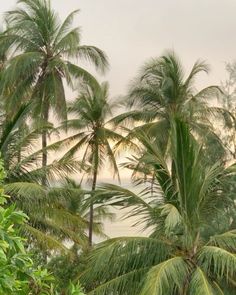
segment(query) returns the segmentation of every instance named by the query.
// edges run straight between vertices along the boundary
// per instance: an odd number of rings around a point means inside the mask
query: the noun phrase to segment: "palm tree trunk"
[[[93,204],[92,200],[90,205],[89,222],[89,246],[92,246],[92,242],[93,228]],[[97,167],[95,167],[94,170],[93,176],[92,191],[92,195],[96,188],[97,178]]]
[[[96,187],[98,170],[98,166],[99,156],[98,158],[99,151],[98,144],[96,140],[96,135],[94,138],[94,142],[92,150],[94,154],[93,161],[94,166],[93,167],[93,174],[92,191],[92,197]],[[93,202],[92,200],[90,205],[89,222],[89,246],[92,246],[93,227],[93,217],[94,213]]]
[[[46,131],[42,131],[42,150],[43,148],[42,157],[42,167],[44,170],[47,165],[47,153],[46,149],[47,145],[47,133]],[[42,181],[42,185],[46,186],[46,171],[43,172]]]
[[[44,128],[42,132],[42,167],[44,171],[43,172],[42,181],[42,185],[44,185],[45,187],[47,180],[46,170],[47,162],[47,150],[46,152],[47,144],[47,130]],[[49,108],[47,99],[45,98],[43,102],[42,117],[44,123],[47,123],[48,121],[49,112],[48,110]]]
[[[171,165],[171,172],[172,184],[173,182],[175,189],[177,185],[176,173],[176,169],[174,160],[172,160]]]
[[[19,148],[17,155],[17,162],[20,163],[21,161],[21,149]]]

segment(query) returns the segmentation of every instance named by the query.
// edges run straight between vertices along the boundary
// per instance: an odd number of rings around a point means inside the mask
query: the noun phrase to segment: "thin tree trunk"
[[[89,222],[89,246],[92,246],[93,227],[93,203],[92,201],[90,205]],[[92,195],[96,188],[97,178],[97,167],[95,167],[94,170],[93,176],[92,191]]]
[[[177,182],[176,175],[176,169],[174,160],[172,160],[171,165],[171,174],[172,182],[175,188],[176,188],[176,180]]]
[[[44,128],[42,132],[42,167],[44,171],[43,172],[42,181],[42,185],[44,185],[45,186],[47,182],[46,168],[47,164],[47,150],[46,152],[47,144],[47,130]],[[47,99],[45,98],[43,102],[42,117],[44,123],[48,123],[49,109],[49,107]]]
[[[99,162],[98,155],[98,146],[96,136],[95,134],[94,141],[94,142],[92,150],[94,154],[94,161],[93,174],[92,191],[92,197],[96,187],[98,170],[98,160]],[[89,222],[89,246],[92,246],[93,228],[93,218],[94,212],[93,203],[92,200],[90,205]]]
[[[47,133],[48,132],[44,131],[42,133],[42,150],[43,148],[42,157],[42,168],[46,170],[43,172],[42,181],[42,185],[46,186],[46,174],[47,158],[47,153],[46,149],[47,145]]]
[[[21,148],[19,148],[17,155],[17,162],[20,163],[21,161]]]

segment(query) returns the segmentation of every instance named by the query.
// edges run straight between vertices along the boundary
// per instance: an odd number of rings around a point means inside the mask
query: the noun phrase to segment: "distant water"
[[[109,221],[105,221],[104,226],[105,233],[111,238],[115,237],[124,236],[146,236],[147,232],[143,230],[141,225],[137,226],[131,226],[138,221],[138,217],[133,217],[128,219],[124,219],[124,215],[129,212],[130,208],[128,209],[123,209],[121,210],[113,208],[110,210],[115,213],[116,217],[115,221],[111,222]],[[131,182],[125,181],[121,181],[123,182],[119,185],[121,186],[132,191],[136,193],[138,193],[144,189],[144,186],[134,186]],[[111,179],[104,179],[99,182],[101,183],[108,183],[119,184]]]
[[[104,224],[104,228],[105,232],[110,238],[122,236],[145,236],[148,234],[147,233],[143,231],[141,226],[131,226],[139,219],[135,218],[124,219],[121,217],[123,217],[125,209],[121,211],[119,210],[115,210],[111,211],[116,214],[116,220],[112,222],[105,222]]]

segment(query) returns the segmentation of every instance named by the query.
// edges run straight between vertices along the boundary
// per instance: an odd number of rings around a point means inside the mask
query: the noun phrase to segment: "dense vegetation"
[[[199,73],[209,73],[209,67],[205,62],[197,61],[187,76],[182,64],[173,51],[167,51],[161,56],[148,61],[130,85],[126,95],[121,99],[110,99],[108,82],[99,83],[84,67],[77,66],[83,61],[89,61],[101,75],[108,69],[108,60],[105,53],[95,46],[81,45],[79,28],[73,26],[74,11],[62,22],[48,0],[18,0],[15,9],[5,14],[4,28],[0,35],[0,84],[1,102],[0,125],[0,150],[2,161],[0,172],[1,191],[0,198],[0,294],[123,295],[202,295],[236,294],[236,160],[235,117],[236,69],[235,63],[226,65],[230,78],[220,86],[213,85],[197,91],[194,83]],[[104,222],[114,220],[114,207],[137,221],[133,225],[145,229],[145,236],[108,238],[103,229]],[[119,180],[119,169],[129,169],[132,174],[131,181],[136,190],[112,184],[98,185],[101,169],[108,169]],[[66,94],[69,87],[76,95],[75,99],[69,99]]]

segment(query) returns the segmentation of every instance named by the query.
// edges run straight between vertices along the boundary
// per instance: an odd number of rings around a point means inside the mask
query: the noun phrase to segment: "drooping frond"
[[[175,294],[177,290],[179,292],[181,291],[189,273],[189,268],[188,264],[184,261],[182,257],[173,257],[153,267],[148,271],[146,279],[142,290],[140,294],[143,295],[147,295],[154,294],[158,295]]]
[[[214,246],[205,246],[199,251],[198,258],[198,263],[201,265],[202,269],[210,275],[211,274],[218,277],[228,279],[229,277],[233,278],[235,276],[236,272],[236,254],[228,251],[222,248]]]
[[[45,233],[39,230],[34,227],[30,226],[29,224],[25,224],[21,229],[24,235],[28,236],[29,239],[33,237],[37,242],[40,247],[45,250],[54,250],[66,253],[68,250],[63,244],[51,235]]]
[[[236,230],[231,230],[233,231],[225,232],[226,233],[216,235],[211,237],[210,242],[212,244],[215,246],[222,248],[229,251],[230,252],[235,253],[236,251]]]
[[[140,276],[138,276],[154,264],[156,264],[166,258],[168,246],[164,242],[149,238],[135,237],[124,237],[122,238],[117,238],[106,241],[98,245],[92,255],[88,271],[81,277],[82,281],[95,281],[99,278],[99,281],[108,281],[103,285],[98,287],[98,294],[103,294],[100,292],[108,292],[108,290],[123,290],[124,292],[128,292],[129,288],[127,284],[130,278],[137,279],[137,281],[133,281],[131,287],[139,285]],[[158,248],[158,253],[153,253],[152,249],[156,249]],[[110,265],[116,266],[110,270]],[[134,270],[138,271],[136,276]]]
[[[197,268],[192,275],[191,278],[189,286],[189,291],[191,295],[214,295],[216,294],[206,275],[203,271],[203,270],[198,267]]]
[[[108,67],[108,63],[106,54],[101,50],[98,48],[94,46],[90,46],[84,45],[78,47],[78,53],[79,57],[90,62],[95,65],[97,69],[102,71],[103,73]]]

